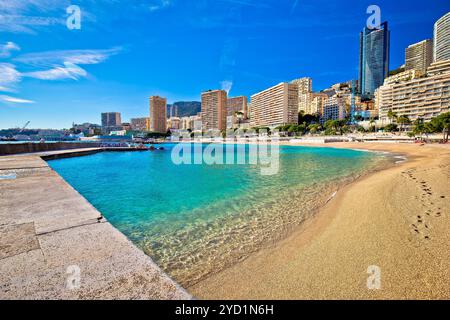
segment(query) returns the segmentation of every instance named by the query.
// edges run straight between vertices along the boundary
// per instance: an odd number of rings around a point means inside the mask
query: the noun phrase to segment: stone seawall
[[[93,206],[45,163],[41,156],[49,156],[53,153],[63,157],[64,151],[56,151],[38,155],[21,155],[0,157],[0,299],[193,299],[190,295],[159,268],[151,259],[105,219]],[[72,157],[76,150],[69,150]],[[82,153],[93,151],[83,149]]]
[[[8,155],[30,153],[63,150],[77,149],[86,148],[93,148],[100,147],[100,143],[80,143],[76,142],[72,143],[66,142],[58,142],[54,143],[14,143],[0,144],[0,155]]]

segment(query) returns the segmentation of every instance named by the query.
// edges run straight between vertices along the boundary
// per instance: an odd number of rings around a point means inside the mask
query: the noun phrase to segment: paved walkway
[[[39,154],[0,157],[0,299],[192,299],[190,295],[162,272],[155,263],[101,216],[99,212],[55,172],[39,157],[63,153],[64,150]],[[71,154],[76,150],[68,150]]]

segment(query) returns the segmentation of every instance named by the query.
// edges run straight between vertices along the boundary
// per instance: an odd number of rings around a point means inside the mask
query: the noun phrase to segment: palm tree
[[[411,120],[405,115],[401,115],[403,116],[398,117],[397,121],[400,125],[400,131],[401,131],[405,124],[406,125],[411,124]]]
[[[320,125],[318,124],[312,124],[308,126],[308,130],[309,130],[311,134],[313,134],[317,133],[320,129]]]
[[[242,120],[244,117],[244,113],[240,111],[236,111],[235,114],[236,117],[238,121],[238,125],[240,126],[242,122]]]
[[[444,143],[447,143],[449,139],[450,123],[450,112],[448,112],[440,115],[434,119],[432,121],[435,127],[439,130],[443,132],[443,139]]]
[[[371,126],[375,127],[374,130],[375,128],[374,133],[376,130],[376,122],[374,118],[370,118],[370,126],[373,127]]]
[[[398,117],[396,113],[395,113],[391,110],[389,110],[387,116],[390,120],[391,124],[395,118],[395,121]]]

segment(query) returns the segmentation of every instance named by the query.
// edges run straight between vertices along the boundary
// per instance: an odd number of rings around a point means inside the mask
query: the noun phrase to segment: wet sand
[[[450,299],[450,146],[434,145],[375,143],[334,143],[320,146],[362,149],[394,152],[406,155],[409,160],[393,167],[364,177],[345,187],[311,219],[306,222],[285,239],[252,255],[248,258],[188,288],[189,292],[200,299]],[[380,289],[367,289],[368,269],[372,265],[381,269]]]

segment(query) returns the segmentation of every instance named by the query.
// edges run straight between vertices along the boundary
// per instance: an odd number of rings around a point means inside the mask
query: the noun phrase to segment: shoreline
[[[297,228],[291,235],[270,247],[263,249],[239,263],[210,277],[186,289],[200,299],[340,299],[407,299],[450,298],[449,266],[447,249],[450,238],[445,232],[450,227],[444,216],[449,197],[447,180],[441,178],[438,183],[427,182],[446,195],[440,201],[441,218],[435,218],[429,225],[440,224],[432,227],[433,237],[426,235],[418,240],[415,234],[429,232],[429,230],[410,230],[415,221],[404,221],[408,215],[415,216],[404,209],[400,218],[394,216],[396,223],[389,232],[379,228],[383,223],[377,223],[373,216],[381,218],[384,214],[381,210],[370,209],[362,215],[365,220],[370,220],[373,225],[368,227],[359,224],[357,230],[351,224],[361,218],[357,206],[352,206],[349,200],[356,194],[364,198],[363,187],[372,187],[375,181],[378,187],[393,188],[386,176],[398,178],[398,174],[408,176],[403,170],[415,170],[429,160],[422,150],[430,151],[434,155],[441,153],[450,156],[449,146],[422,146],[411,144],[367,144],[353,143],[305,144],[287,144],[293,146],[326,147],[352,149],[363,151],[386,152],[408,158],[387,169],[370,173],[344,186],[317,214]],[[388,286],[389,290],[368,290],[365,284],[368,276],[367,269],[370,263],[360,263],[357,269],[355,261],[369,260],[370,256],[386,256],[386,254],[360,251],[362,247],[380,248],[374,240],[366,240],[361,236],[373,228],[379,232],[374,234],[384,239],[389,264],[387,276],[391,282]],[[422,257],[435,256],[439,266],[432,269],[422,266],[424,273],[418,274],[414,267],[401,265],[397,268],[389,255],[401,254],[402,250],[406,250],[413,265],[419,267]],[[388,207],[398,207],[402,201],[409,201],[422,190],[400,195],[398,200],[390,202],[382,199],[390,194],[369,194],[360,204],[375,202]],[[431,162],[442,163],[437,166],[438,178],[442,175],[439,169],[448,171],[449,165],[444,157],[432,157]],[[420,290],[425,278],[437,284],[432,292]],[[394,269],[403,269],[405,279],[392,275],[399,272]],[[339,249],[332,253],[323,254],[334,247]],[[415,274],[420,279],[414,282],[410,277]],[[398,242],[393,243],[391,238],[400,238]],[[356,231],[356,236],[346,236]],[[291,270],[292,265],[296,265],[298,269]],[[329,265],[336,262],[335,269]],[[381,267],[382,272],[386,274],[385,267]],[[348,237],[360,239],[350,241]],[[321,255],[320,259],[309,259]],[[433,276],[434,272],[443,276]],[[416,213],[422,218],[423,213]],[[412,292],[405,292],[408,287]],[[342,265],[347,266],[343,272]]]

